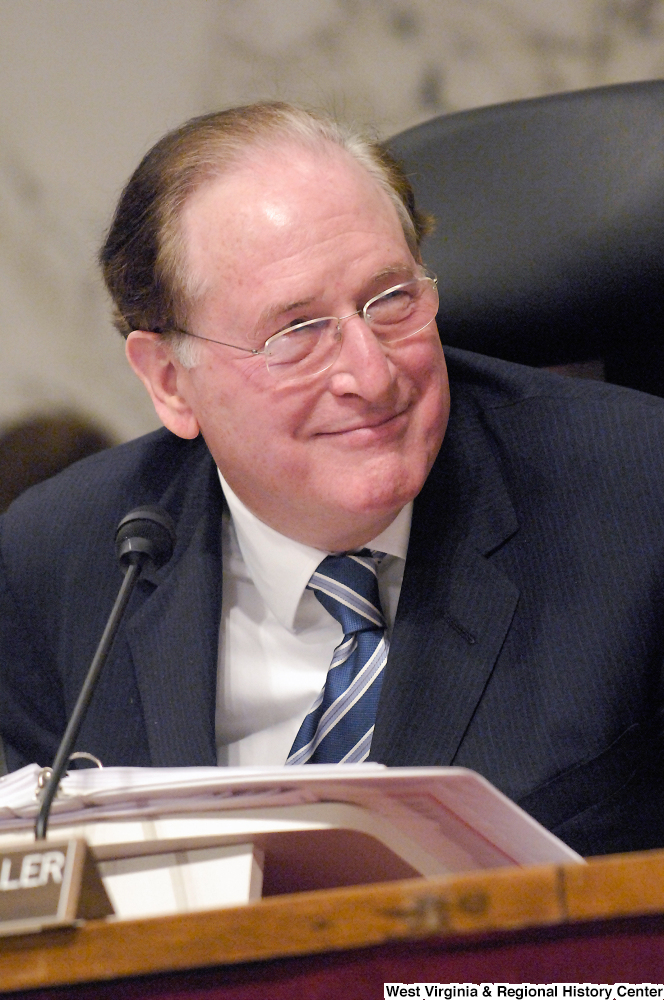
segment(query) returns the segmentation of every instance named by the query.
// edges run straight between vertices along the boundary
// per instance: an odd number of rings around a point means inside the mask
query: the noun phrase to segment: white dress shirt
[[[328,553],[287,538],[258,519],[238,498],[219,475],[231,515],[224,514],[222,526],[223,592],[219,639],[216,714],[217,757],[219,766],[271,766],[284,764],[301,723],[324,684],[334,649],[342,639],[342,628],[306,587],[314,570]],[[408,503],[386,530],[365,546],[387,554],[378,567],[379,591],[389,634],[394,620],[402,582],[413,506]]]

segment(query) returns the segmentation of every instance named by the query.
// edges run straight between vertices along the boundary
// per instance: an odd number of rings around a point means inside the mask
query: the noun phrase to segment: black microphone
[[[161,507],[146,505],[134,510],[121,519],[117,529],[115,542],[116,554],[125,575],[114,605],[53,763],[50,775],[43,786],[40,811],[35,826],[35,839],[45,839],[51,805],[68,762],[100,674],[109,652],[130,597],[144,567],[150,562],[156,569],[162,567],[171,557],[175,543],[175,526],[170,516]]]

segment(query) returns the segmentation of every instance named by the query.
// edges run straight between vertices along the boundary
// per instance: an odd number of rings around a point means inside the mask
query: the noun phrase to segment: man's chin
[[[340,462],[335,470],[336,474],[329,477],[331,491],[339,498],[339,502],[348,512],[367,513],[403,507],[419,493],[431,468],[425,453],[417,463],[410,455],[406,461],[402,454],[383,454],[363,463]]]
[[[405,484],[384,482],[371,489],[367,488],[367,484],[358,489],[349,488],[344,490],[341,483],[337,483],[330,493],[326,506],[336,513],[345,517],[349,526],[354,522],[359,525],[375,519],[379,520],[395,517],[401,509],[415,497],[421,488],[421,483]]]

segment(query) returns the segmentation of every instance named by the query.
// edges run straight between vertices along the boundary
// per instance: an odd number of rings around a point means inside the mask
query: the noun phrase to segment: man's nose
[[[341,351],[330,372],[330,389],[340,395],[353,393],[371,401],[378,401],[389,390],[394,380],[393,368],[380,342],[360,313],[354,313],[340,319],[342,336]]]

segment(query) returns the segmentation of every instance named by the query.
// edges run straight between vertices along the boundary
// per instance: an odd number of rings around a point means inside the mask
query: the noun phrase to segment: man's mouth
[[[345,426],[326,431],[322,431],[316,436],[325,437],[349,438],[365,436],[368,440],[392,433],[404,420],[409,408],[407,406],[397,412],[370,416]]]

